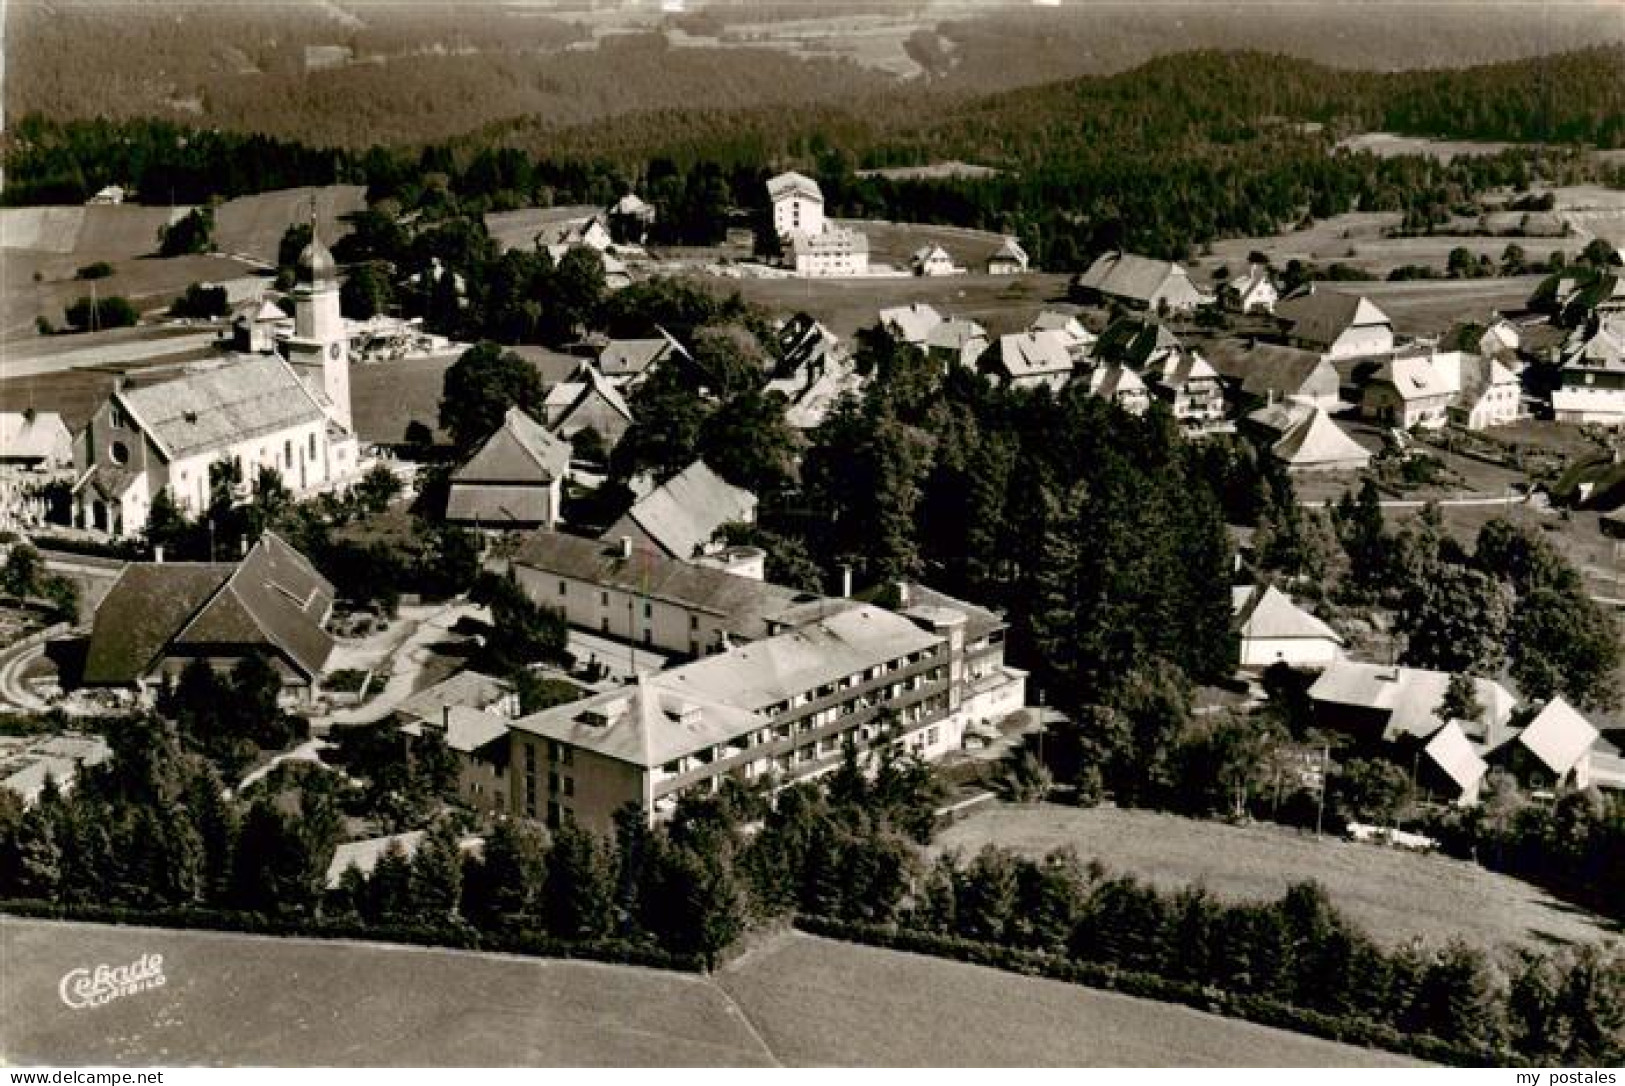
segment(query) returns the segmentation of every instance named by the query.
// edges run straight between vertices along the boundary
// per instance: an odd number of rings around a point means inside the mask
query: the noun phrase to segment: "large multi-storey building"
[[[965,614],[945,607],[922,607],[904,616],[866,605],[857,606],[782,634],[664,672],[645,675],[630,686],[526,716],[512,723],[511,792],[515,815],[557,824],[568,818],[600,833],[612,829],[615,812],[630,804],[652,820],[669,815],[683,796],[715,792],[725,779],[785,784],[817,776],[838,766],[849,738],[863,749],[878,742],[897,743],[927,759],[960,747],[965,723],[962,707],[966,686]]]

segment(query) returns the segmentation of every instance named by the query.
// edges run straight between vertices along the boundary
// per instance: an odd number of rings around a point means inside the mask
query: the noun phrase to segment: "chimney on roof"
[[[445,733],[449,736],[450,717],[450,710],[451,706],[448,704],[442,704],[442,727]]]
[[[161,565],[165,559],[165,553],[163,545],[158,545],[154,547],[154,562]]]
[[[905,580],[897,580],[896,585],[898,600],[898,607],[901,609],[906,609],[911,606],[910,597],[910,588],[909,583]]]
[[[852,568],[850,564],[843,564],[841,568],[842,570],[842,587],[841,594],[843,598],[851,598],[853,586],[852,577]]]
[[[633,544],[631,536],[621,536],[619,539],[619,555],[622,560],[630,560],[633,556]]]

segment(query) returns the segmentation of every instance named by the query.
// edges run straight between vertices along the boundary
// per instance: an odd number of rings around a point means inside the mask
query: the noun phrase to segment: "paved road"
[[[50,707],[30,692],[22,680],[23,671],[31,662],[44,654],[45,647],[43,643],[13,652],[9,651],[0,657],[0,703],[23,712],[44,712]]]

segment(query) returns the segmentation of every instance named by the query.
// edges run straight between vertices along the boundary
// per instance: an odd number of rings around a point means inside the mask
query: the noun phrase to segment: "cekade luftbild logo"
[[[73,969],[63,976],[59,984],[59,995],[64,1004],[75,1010],[104,1005],[122,997],[161,987],[166,983],[162,954],[147,954],[131,963],[114,967],[104,964]]]

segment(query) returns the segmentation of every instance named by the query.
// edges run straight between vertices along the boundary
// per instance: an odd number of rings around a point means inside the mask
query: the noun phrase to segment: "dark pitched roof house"
[[[1213,366],[1232,388],[1239,390],[1243,399],[1249,402],[1268,402],[1295,399],[1331,408],[1339,401],[1340,380],[1336,370],[1320,353],[1276,344],[1248,343],[1235,339],[1217,341],[1209,348],[1208,357]]]
[[[267,533],[240,563],[140,563],[127,566],[98,608],[83,675],[87,685],[140,685],[164,673],[175,673],[193,656],[223,662],[262,652],[278,664],[287,685],[310,687],[321,674],[334,645],[323,627],[335,597],[334,588],[304,557],[273,533]]]
[[[701,460],[697,460],[682,472],[635,502],[627,512],[604,532],[602,538],[613,541],[627,536],[638,544],[652,547],[667,557],[689,559],[723,524],[754,521],[757,497],[749,491],[726,482]]]
[[[1164,303],[1172,310],[1191,310],[1202,303],[1203,297],[1192,283],[1185,268],[1179,264],[1121,252],[1100,255],[1075,281],[1075,288],[1085,294],[1116,299],[1130,304],[1153,309]]]
[[[496,526],[552,526],[557,520],[560,498],[560,484],[569,476],[571,446],[518,408],[510,408],[501,425],[451,477],[446,516],[449,521]]]

